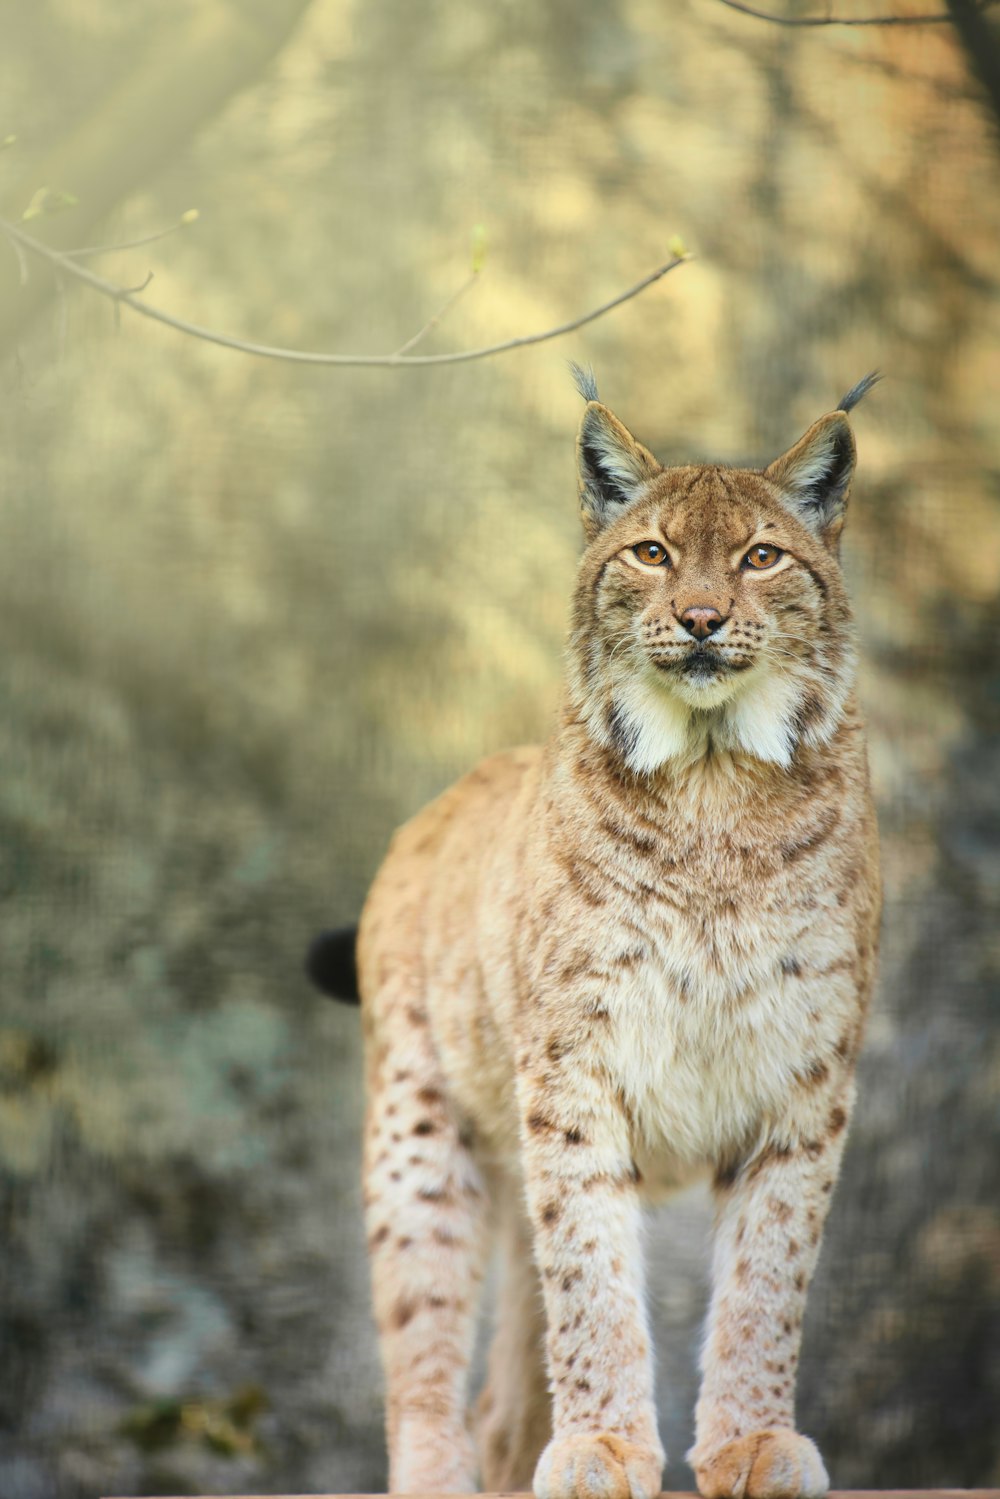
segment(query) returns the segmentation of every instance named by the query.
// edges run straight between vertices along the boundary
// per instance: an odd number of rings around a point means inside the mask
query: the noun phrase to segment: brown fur
[[[534,1488],[540,1499],[637,1499],[658,1492],[663,1455],[656,1428],[639,1229],[641,1202],[709,1174],[718,1198],[714,1277],[692,1462],[705,1499],[822,1494],[828,1482],[816,1448],[794,1431],[794,1382],[804,1304],[851,1112],[853,1068],[874,972],[879,904],[876,832],[854,684],[851,618],[836,551],[853,460],[853,439],[842,411],[823,418],[768,471],[660,467],[601,404],[589,401],[580,433],[581,495],[587,541],[574,596],[566,696],[556,729],[543,748],[514,750],[486,761],[398,832],[365,907],[358,949],[367,1063],[366,1210],[377,1316],[386,1370],[392,1490],[444,1492],[474,1488]],[[506,1260],[488,1381],[478,1407],[478,1459],[466,1422],[466,1374],[487,1247],[499,1234]],[[781,548],[775,567],[754,572],[741,560],[757,545]],[[700,643],[681,620],[689,609],[722,622]],[[646,566],[631,549],[650,540],[670,554],[670,565]]]

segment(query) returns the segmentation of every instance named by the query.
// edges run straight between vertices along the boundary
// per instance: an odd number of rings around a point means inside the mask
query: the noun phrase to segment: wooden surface
[[[1000,1489],[924,1489],[920,1490],[878,1490],[830,1491],[827,1499],[1000,1499]],[[384,1499],[384,1496],[315,1494],[311,1495],[233,1496],[201,1496],[201,1499]],[[678,1491],[665,1491],[660,1499],[700,1499],[696,1494]],[[481,1496],[481,1499],[530,1499],[530,1495],[499,1495]],[[440,1495],[429,1495],[412,1496],[412,1499],[440,1499]]]

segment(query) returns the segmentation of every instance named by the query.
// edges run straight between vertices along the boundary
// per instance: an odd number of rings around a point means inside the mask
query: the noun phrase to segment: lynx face
[[[618,749],[633,771],[650,773],[668,760],[694,759],[714,748],[743,752],[788,767],[798,743],[821,744],[833,733],[852,683],[854,659],[850,614],[836,551],[854,460],[853,438],[843,412],[822,418],[791,451],[763,472],[712,467],[663,468],[602,405],[591,400],[584,417],[579,444],[581,500],[589,544],[581,564],[574,608],[571,678],[577,705],[595,738]]]

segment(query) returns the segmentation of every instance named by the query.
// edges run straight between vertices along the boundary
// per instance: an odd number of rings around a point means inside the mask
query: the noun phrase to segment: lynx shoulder
[[[366,1050],[365,1202],[376,1314],[384,1360],[391,1489],[398,1492],[534,1489],[538,1499],[641,1499],[659,1492],[664,1454],[657,1434],[639,1222],[642,1202],[706,1175],[718,1200],[714,1276],[691,1461],[703,1496],[823,1495],[829,1480],[814,1444],[794,1429],[794,1384],[804,1306],[851,1114],[854,1067],[874,974],[879,908],[876,829],[855,687],[855,641],[838,551],[856,453],[847,413],[873,381],[870,376],[765,470],[662,466],[598,399],[591,377],[580,377],[586,404],[578,441],[579,493],[586,543],[574,591],[565,700],[548,743],[488,759],[397,833],[364,910],[356,955]],[[505,1264],[487,1380],[470,1436],[464,1396],[484,1259],[499,1236]]]

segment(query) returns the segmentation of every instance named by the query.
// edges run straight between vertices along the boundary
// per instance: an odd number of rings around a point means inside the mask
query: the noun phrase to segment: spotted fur
[[[705,1499],[822,1495],[828,1480],[816,1447],[794,1429],[795,1375],[804,1307],[851,1114],[854,1068],[874,973],[879,905],[876,830],[854,683],[854,637],[837,551],[855,454],[845,410],[831,412],[765,471],[661,467],[598,400],[589,375],[578,451],[585,546],[574,594],[565,702],[548,743],[488,759],[397,833],[363,912],[358,954],[366,1048],[365,1202],[375,1301],[388,1390],[387,1427],[394,1492],[533,1489],[540,1499],[643,1499],[659,1491],[663,1453],[657,1432],[640,1234],[641,1204],[708,1175],[719,1211],[693,1466]],[[487,1249],[499,1241],[505,1256],[495,1338],[472,1435],[466,1412],[467,1370]],[[745,563],[751,547],[778,548],[778,562],[758,572]],[[671,560],[646,566],[633,549],[649,541]]]

